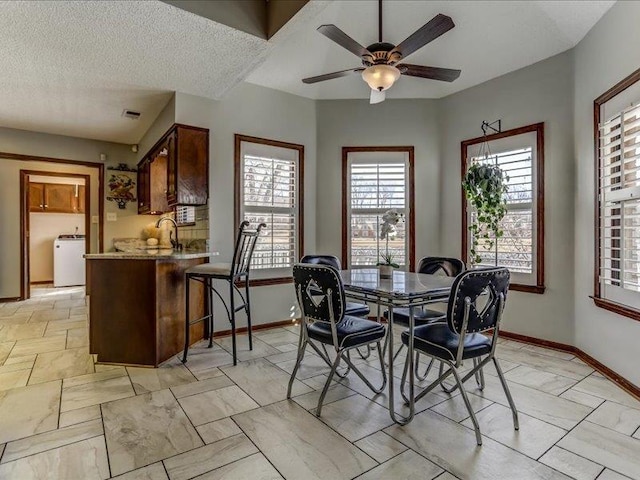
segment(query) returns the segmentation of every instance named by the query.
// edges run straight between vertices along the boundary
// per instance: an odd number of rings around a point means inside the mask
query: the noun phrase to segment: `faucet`
[[[172,218],[168,217],[161,217],[156,224],[156,228],[159,228],[163,221],[168,221],[172,223],[175,231],[175,241],[172,237],[170,231],[170,241],[173,248],[177,250],[182,250],[183,245],[179,243],[178,238],[178,226],[176,222]]]

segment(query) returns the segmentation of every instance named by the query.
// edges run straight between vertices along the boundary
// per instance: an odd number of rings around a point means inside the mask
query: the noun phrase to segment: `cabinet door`
[[[177,202],[178,174],[178,164],[176,134],[175,130],[167,136],[166,146],[167,150],[167,170],[166,181],[167,179],[166,192],[167,204],[173,206]]]
[[[167,203],[167,170],[168,158],[167,149],[161,147],[151,161],[150,166],[150,209],[151,213],[164,213],[170,210]]]
[[[44,212],[44,183],[29,182],[29,212]]]
[[[45,211],[53,213],[75,213],[74,209],[75,185],[63,184],[45,184],[44,192],[45,204]]]
[[[208,200],[208,171],[209,133],[207,129],[192,128],[181,126],[176,126],[176,174],[175,197],[169,196],[169,205],[190,205],[194,206],[205,205]]]
[[[147,214],[150,210],[150,193],[149,188],[150,166],[148,158],[145,158],[138,166],[138,192],[137,190],[138,198],[138,214]]]

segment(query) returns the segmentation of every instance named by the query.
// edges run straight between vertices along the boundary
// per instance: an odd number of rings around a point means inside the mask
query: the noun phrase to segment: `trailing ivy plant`
[[[481,240],[485,240],[485,247],[487,251],[494,247],[495,240],[503,236],[503,231],[500,227],[500,222],[507,212],[505,194],[508,189],[507,182],[508,178],[498,166],[474,163],[468,169],[462,183],[463,190],[472,207],[476,210],[476,221],[467,227],[471,233],[472,241],[470,250],[471,262],[476,265],[482,261],[477,249]]]

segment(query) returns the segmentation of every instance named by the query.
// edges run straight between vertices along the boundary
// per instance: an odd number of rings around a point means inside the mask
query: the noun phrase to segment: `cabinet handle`
[[[48,208],[48,205],[46,204],[45,203],[44,208]]]
[[[42,204],[39,205],[40,208],[44,208],[44,205]]]

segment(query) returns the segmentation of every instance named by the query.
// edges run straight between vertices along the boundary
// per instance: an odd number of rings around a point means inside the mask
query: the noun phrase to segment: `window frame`
[[[407,232],[408,238],[408,244],[407,253],[409,261],[408,266],[408,271],[415,272],[415,187],[415,150],[413,146],[349,146],[347,147],[342,147],[342,266],[346,269],[350,269],[349,241],[350,219],[348,215],[350,198],[347,198],[349,175],[349,168],[348,157],[350,153],[375,152],[385,152],[404,153],[408,154],[408,179],[409,195],[407,207],[409,211],[408,220],[409,223]]]
[[[298,176],[296,185],[297,191],[297,207],[296,212],[297,216],[296,249],[298,256],[302,256],[304,249],[304,145],[245,135],[235,133],[234,138],[234,221],[233,242],[235,242],[236,234],[240,224],[243,211],[243,206],[241,201],[243,197],[242,192],[243,185],[242,170],[243,161],[241,148],[242,142],[288,149],[297,150]],[[263,269],[267,278],[251,278],[249,285],[253,286],[274,285],[294,282],[292,276],[267,276],[272,269]]]
[[[545,290],[545,267],[544,228],[545,222],[544,214],[545,210],[544,205],[544,122],[538,123],[516,128],[493,134],[462,141],[461,146],[461,182],[466,174],[469,149],[486,141],[489,142],[529,133],[536,133],[536,159],[535,163],[536,181],[535,198],[536,230],[535,234],[536,260],[532,275],[535,275],[535,285],[516,283],[510,283],[510,290],[538,294],[543,294]],[[468,201],[461,187],[461,199],[462,221],[461,235],[462,241],[462,258],[466,265],[469,261],[468,250],[469,246],[468,215]]]
[[[594,257],[593,261],[594,283],[594,293],[591,297],[597,307],[604,309],[640,322],[640,309],[634,308],[628,305],[617,303],[601,296],[600,277],[601,252],[602,240],[600,225],[601,219],[602,203],[600,197],[600,184],[601,180],[600,169],[600,141],[599,126],[604,105],[615,97],[640,81],[640,69],[638,69],[612,87],[594,100],[593,107],[593,118],[595,185],[594,196],[595,200],[594,217]]]

